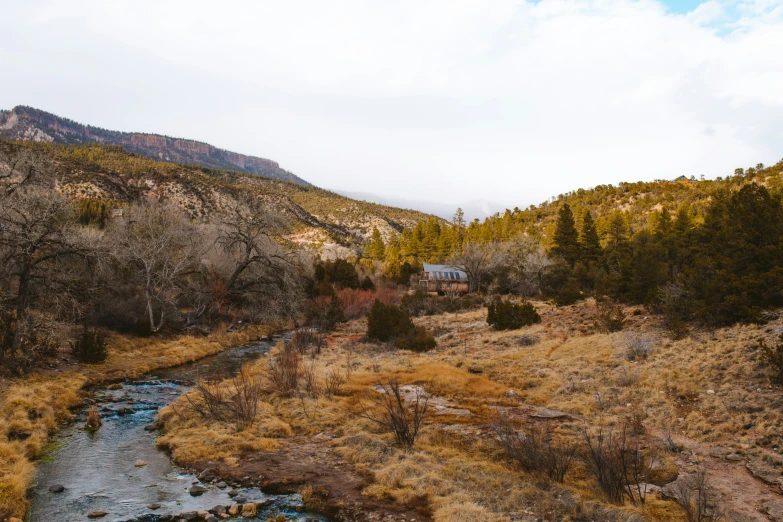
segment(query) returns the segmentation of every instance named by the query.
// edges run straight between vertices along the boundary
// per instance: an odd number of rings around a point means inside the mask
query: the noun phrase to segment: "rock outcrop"
[[[182,164],[194,164],[210,168],[241,171],[309,186],[306,181],[281,168],[278,163],[271,160],[237,153],[218,148],[206,143],[185,139],[175,138],[154,134],[113,131],[78,123],[38,109],[24,106],[18,106],[9,111],[0,111],[0,137],[11,140],[22,140],[51,142],[69,144],[99,143],[109,145],[118,145],[128,150],[153,159]]]

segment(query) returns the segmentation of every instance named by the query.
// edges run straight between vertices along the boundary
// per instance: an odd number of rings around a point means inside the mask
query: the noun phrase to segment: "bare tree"
[[[300,277],[306,263],[302,262],[299,253],[283,244],[282,236],[288,225],[286,218],[258,198],[244,198],[232,205],[223,216],[218,226],[217,239],[220,271],[224,279],[225,298],[235,306],[240,306],[258,313],[262,311],[293,315],[299,312],[298,306],[302,300]]]
[[[459,267],[465,271],[469,278],[470,290],[480,292],[482,285],[482,281],[486,278],[497,268],[502,264],[504,256],[501,247],[496,243],[480,243],[472,241],[467,241],[460,250],[453,255],[449,264],[455,267]]]
[[[9,195],[18,188],[35,183],[40,183],[49,178],[49,165],[43,157],[35,151],[29,148],[6,142],[1,142],[0,147],[0,186],[4,195]]]
[[[77,231],[72,206],[68,200],[54,191],[35,186],[18,186],[14,191],[4,192],[0,200],[0,265],[8,299],[15,313],[15,326],[12,350],[16,352],[20,346],[28,326],[28,311],[32,300],[46,288],[48,293],[55,294],[62,298],[69,293],[64,291],[68,285],[70,273],[64,268],[67,258],[87,256],[90,252],[90,244],[86,237]]]
[[[544,281],[554,262],[547,254],[539,242],[529,236],[519,235],[510,240],[505,251],[505,260],[508,270],[509,282],[512,290],[525,297],[541,294]]]
[[[179,208],[159,203],[146,201],[131,207],[125,215],[111,224],[108,231],[112,248],[112,258],[123,266],[131,278],[143,291],[151,332],[157,332],[162,328],[167,311],[173,307],[183,288],[185,276],[196,272],[203,254],[208,250],[197,228]]]
[[[408,448],[412,448],[427,415],[429,398],[422,388],[416,386],[412,400],[404,399],[399,380],[392,380],[387,383],[378,384],[376,388],[378,392],[371,395],[370,400],[372,406],[368,407],[362,402],[359,416],[372,421],[393,434],[398,445]]]

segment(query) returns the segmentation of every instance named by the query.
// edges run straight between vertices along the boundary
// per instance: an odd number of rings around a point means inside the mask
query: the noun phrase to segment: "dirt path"
[[[344,461],[333,452],[329,436],[319,435],[313,438],[296,437],[288,441],[278,450],[271,452],[249,452],[241,456],[237,466],[230,466],[223,463],[205,463],[197,466],[197,470],[210,469],[226,480],[249,485],[257,485],[266,493],[297,493],[308,485],[313,492],[314,503],[318,505],[316,511],[337,519],[357,521],[394,521],[425,522],[431,520],[426,498],[416,505],[401,506],[390,499],[378,499],[362,495],[362,490],[374,480],[372,476],[358,473],[351,464]]]
[[[749,470],[747,458],[731,452],[728,448],[700,443],[683,437],[675,437],[675,441],[687,449],[675,460],[680,468],[681,476],[695,471],[700,467],[704,467],[707,472],[710,483],[719,493],[719,502],[727,519],[736,522],[783,522],[783,485],[766,482],[754,477]],[[763,466],[763,463],[754,463],[755,466]]]

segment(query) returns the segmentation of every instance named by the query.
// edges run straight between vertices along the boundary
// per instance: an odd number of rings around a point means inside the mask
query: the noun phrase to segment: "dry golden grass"
[[[69,373],[51,377],[35,377],[12,383],[0,397],[0,513],[6,511],[23,518],[27,508],[26,492],[34,477],[34,466],[32,462],[40,453],[48,441],[49,436],[56,430],[58,422],[63,422],[70,417],[69,409],[80,404],[79,391],[87,380],[84,376],[74,373]]]
[[[348,377],[341,395],[328,399],[263,397],[264,411],[245,439],[258,437],[286,444],[287,437],[330,433],[334,452],[354,465],[356,471],[376,478],[363,493],[411,505],[427,498],[436,521],[508,520],[528,515],[548,519],[624,520],[641,514],[651,520],[681,521],[685,515],[675,504],[650,496],[645,507],[609,505],[582,463],[573,466],[563,486],[540,487],[538,479],[521,472],[504,459],[486,428],[496,407],[529,404],[570,413],[578,421],[558,424],[562,436],[578,438],[576,430],[582,423],[613,422],[634,413],[642,416],[653,446],[664,428],[700,444],[719,444],[749,455],[756,454],[783,467],[783,458],[771,451],[783,443],[780,390],[771,388],[768,374],[758,361],[754,342],[759,335],[772,337],[783,328],[783,321],[774,322],[765,328],[742,326],[698,333],[679,341],[669,341],[657,320],[627,307],[627,331],[609,334],[595,332],[595,305],[590,301],[561,309],[537,303],[543,323],[517,331],[497,332],[486,326],[484,310],[419,318],[415,321],[438,333],[438,348],[426,354],[402,352],[360,341],[367,324],[362,319],[347,324],[329,338],[329,346],[311,363],[319,376],[338,370]],[[433,415],[410,452],[395,447],[391,435],[380,432],[375,424],[357,417],[357,407],[374,384],[392,379],[424,386],[438,402],[471,411],[471,416]],[[220,431],[216,426],[194,418],[175,418],[170,412],[162,415],[167,434],[161,439],[183,461],[224,459],[232,463],[244,448],[233,439],[242,435]],[[624,356],[624,336],[629,332],[650,337],[654,350],[647,359],[628,361]],[[673,457],[664,457],[656,472],[659,479],[674,477],[677,471]],[[275,432],[270,426],[285,426]],[[531,346],[529,337],[539,338]]]
[[[85,365],[82,371],[93,383],[126,378],[137,378],[155,369],[175,366],[197,360],[204,357],[218,353],[229,347],[246,343],[257,338],[264,330],[249,328],[241,332],[228,332],[221,330],[204,337],[196,337],[184,335],[172,338],[142,337],[128,337],[115,334],[110,335],[107,340],[109,355],[105,362],[97,365]]]

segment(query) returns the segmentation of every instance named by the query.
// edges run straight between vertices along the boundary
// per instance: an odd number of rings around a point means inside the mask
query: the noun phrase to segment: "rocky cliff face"
[[[281,168],[278,163],[267,159],[244,155],[214,147],[208,144],[192,140],[173,138],[155,134],[131,133],[107,130],[78,123],[31,107],[18,106],[9,111],[0,111],[0,138],[69,144],[97,143],[121,146],[128,150],[153,159],[176,163],[194,164],[217,169],[236,170],[297,183],[304,185],[310,185],[306,181]]]

